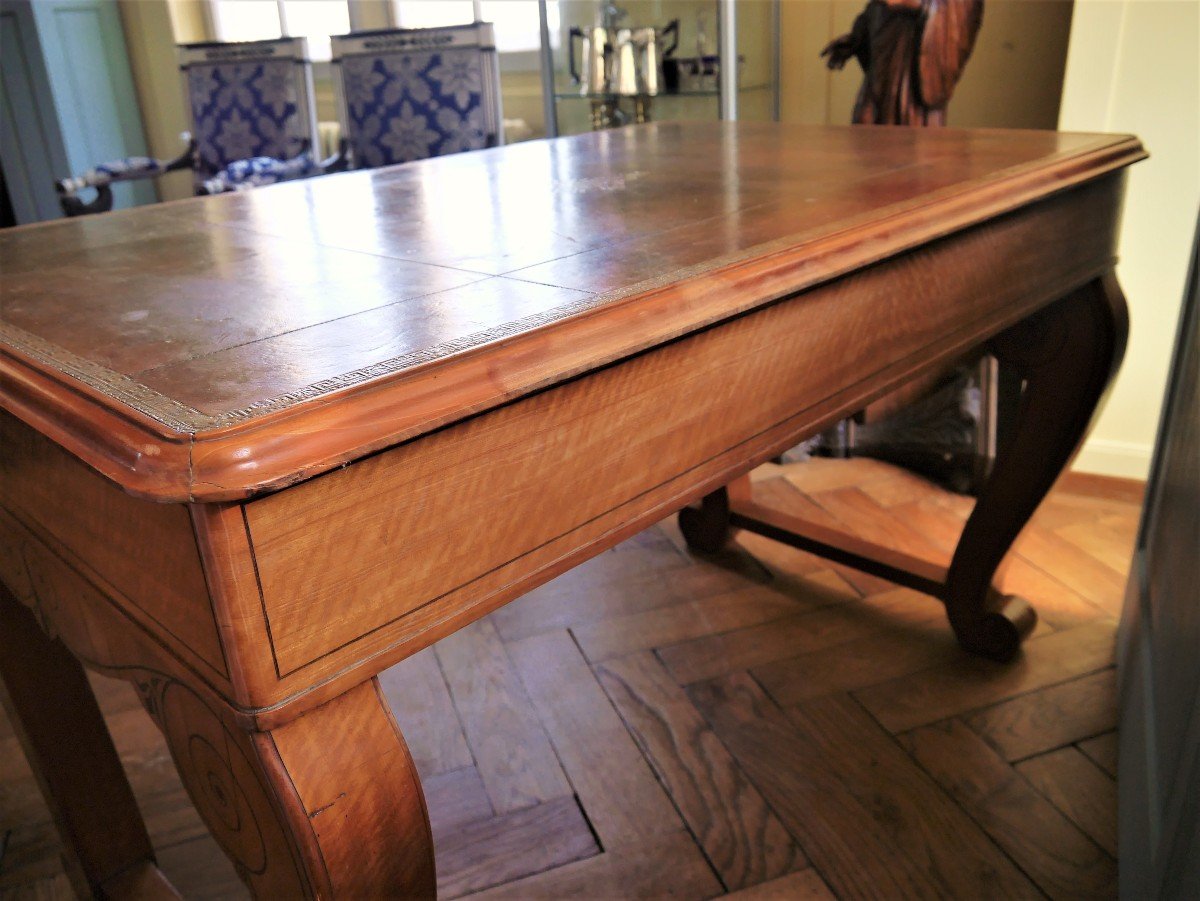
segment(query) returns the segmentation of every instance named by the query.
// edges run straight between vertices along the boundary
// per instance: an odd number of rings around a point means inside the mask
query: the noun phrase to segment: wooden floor
[[[828,897],[1112,897],[1115,893],[1114,634],[1139,511],[1134,503],[1057,491],[1045,503],[1008,562],[1002,585],[1032,600],[1042,620],[1018,661],[1002,667],[959,652],[935,600],[744,533],[737,549],[715,560],[689,556],[671,518],[385,673],[383,681],[422,773],[436,840],[440,889],[444,897],[707,897],[736,892],[743,899]],[[971,504],[882,463],[826,460],[758,470],[756,490],[782,505],[932,559],[945,559]],[[126,685],[98,677],[96,685],[167,874],[188,898],[233,898],[245,893],[183,794],[164,745]],[[8,723],[0,723],[0,836],[8,835],[0,866],[0,894],[5,898],[68,897],[49,818]]]

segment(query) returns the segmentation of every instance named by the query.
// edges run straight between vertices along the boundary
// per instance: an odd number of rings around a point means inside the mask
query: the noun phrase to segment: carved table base
[[[335,897],[394,897],[399,885],[407,897],[433,898],[436,888],[432,840],[422,789],[408,749],[374,677],[272,731],[247,730],[227,708],[166,673],[145,667],[139,654],[133,667],[102,656],[113,645],[88,647],[79,635],[64,635],[72,647],[44,632],[77,610],[78,598],[53,596],[54,584],[69,585],[69,575],[33,586],[31,610],[0,583],[0,667],[5,705],[64,840],[64,865],[78,897],[178,897],[158,871],[147,831],[78,657],[95,669],[133,682],[145,707],[162,731],[189,796],[219,845],[255,896],[266,898]],[[56,608],[53,624],[43,614],[46,607]]]
[[[1125,301],[1112,275],[1090,283],[992,339],[990,349],[1002,363],[1013,367],[1026,382],[1012,439],[1002,449],[965,527],[948,569],[835,531],[764,506],[754,501],[747,476],[704,497],[700,504],[680,511],[679,525],[690,547],[712,553],[724,546],[737,528],[745,529],[937,597],[946,605],[949,620],[961,645],[970,652],[1001,661],[1010,659],[1036,624],[1036,613],[1024,599],[1002,595],[991,586],[994,575],[1007,551],[1076,450],[1102,394],[1123,355],[1128,326]]]

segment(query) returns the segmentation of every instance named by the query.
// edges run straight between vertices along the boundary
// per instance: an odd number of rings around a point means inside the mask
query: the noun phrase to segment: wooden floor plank
[[[422,780],[422,787],[425,797],[435,846],[444,839],[466,824],[493,818],[495,813],[477,769],[471,766],[449,771]]]
[[[471,752],[496,814],[504,814],[571,794],[571,790],[557,759],[491,622],[483,619],[456,632],[434,647],[444,672]]]
[[[28,822],[12,819],[0,824],[0,838],[6,838],[3,865],[0,869],[0,891],[15,891],[25,885],[46,884],[63,871],[60,856],[62,847],[52,823],[48,817],[42,821]]]
[[[807,865],[804,855],[694,707],[686,695],[652,654],[643,652],[608,661],[599,668],[600,681],[612,701],[727,889],[736,890],[770,880]]]
[[[1113,663],[1116,625],[1110,621],[1099,621],[1026,641],[1017,658],[1007,665],[964,654],[958,655],[939,666],[859,690],[855,696],[889,731],[900,732],[999,702],[1018,695],[1104,669]]]
[[[1097,565],[1114,570],[1121,576],[1127,576],[1133,556],[1135,533],[1106,526],[1104,519],[1092,523],[1071,525],[1054,530],[1057,534],[1088,554],[1096,561]]]
[[[1029,897],[1036,891],[1030,882],[936,783],[847,695],[829,695],[788,708],[787,714],[825,759],[837,762],[839,778],[878,821],[887,825],[890,845],[908,858],[921,862],[940,897]]]
[[[1118,750],[1119,744],[1117,731],[1113,731],[1077,743],[1077,748],[1112,778],[1116,780],[1118,773]]]
[[[982,736],[1008,760],[1013,761],[1043,753],[1116,728],[1116,669],[1110,668],[1096,673],[1026,694],[966,717],[967,724]]]
[[[900,468],[888,466],[877,475],[866,478],[855,486],[881,507],[889,508],[913,502],[928,495],[933,488],[928,480],[916,474]]]
[[[624,574],[618,567],[614,573],[610,568],[600,572],[590,571],[577,578],[572,570],[495,612],[490,617],[503,640],[515,641],[535,635],[588,624],[623,615],[633,614],[743,589],[747,583],[742,575],[714,565],[696,564],[670,569],[656,569],[636,574]]]
[[[1066,747],[1016,764],[1017,771],[1088,836],[1115,859],[1117,855],[1117,797],[1116,782],[1075,747]]]
[[[1116,515],[1132,519],[1135,531],[1142,506],[1141,501],[1135,502],[1125,499],[1085,493],[1064,487],[1059,483],[1040,505],[1036,515],[1039,519],[1039,524],[1046,528],[1056,528],[1074,523],[1096,521],[1102,516]],[[1051,517],[1043,517],[1044,512],[1055,511]]]
[[[124,711],[143,708],[135,688],[131,683],[95,672],[90,672],[87,677],[103,713],[107,716],[115,715]]]
[[[830,569],[830,562],[813,554],[744,530],[739,530],[735,535],[733,540],[739,547],[754,557],[775,576],[786,575],[803,579],[810,574]]]
[[[852,585],[838,566],[829,561],[821,561],[822,565],[803,574],[778,568],[771,560],[764,560],[756,555],[753,559],[762,567],[766,576],[761,583],[782,596],[795,600],[807,610],[820,608],[863,598],[858,589]],[[748,532],[739,532],[734,541],[740,547],[748,547],[751,543],[748,539],[761,537]]]
[[[746,628],[705,636],[659,649],[659,656],[679,684],[688,684],[794,657],[893,629],[915,610],[922,611],[927,622],[944,619],[944,610],[939,603],[903,589],[862,600],[855,599],[840,604]],[[902,611],[893,615],[893,607]],[[914,596],[922,598],[911,604]]]
[[[510,653],[580,800],[605,850],[651,841],[682,831],[684,827],[676,810],[633,741],[576,645],[565,631],[526,638],[509,646]]]
[[[1024,530],[1013,547],[1016,552],[1044,571],[1053,571],[1057,579],[1111,616],[1119,616],[1126,585],[1126,575],[1113,567],[1127,565],[1129,561],[1114,561],[1112,566],[1099,560],[1055,532],[1032,525]]]
[[[1032,563],[1022,555],[1010,552],[996,585],[1002,593],[1016,595],[1030,602],[1037,612],[1040,620],[1059,630],[1072,628],[1112,615],[1108,610],[1066,585],[1053,574]]]
[[[0,887],[0,901],[76,901],[76,896],[65,873],[59,872],[52,875],[10,888]]]
[[[790,705],[807,699],[838,692],[851,691],[926,670],[937,665],[958,661],[963,654],[946,626],[942,631],[923,635],[897,628],[752,669],[753,675],[780,705]]]
[[[908,785],[863,784],[857,767],[847,769],[822,746],[824,739],[811,730],[808,716],[789,719],[747,675],[741,674],[689,687],[690,697],[807,853],[834,893],[844,898],[925,897],[945,893],[945,881],[974,870],[976,862],[970,854],[955,855],[948,872],[936,869],[942,858],[925,845],[927,830],[911,828],[925,813],[917,808],[936,790],[929,786],[910,795]],[[1019,881],[1020,876],[997,857],[1006,877]],[[849,705],[845,698],[816,704]],[[890,744],[890,739],[875,727],[879,739]],[[913,853],[915,841],[924,853]],[[947,839],[944,832],[938,831],[939,841]],[[956,825],[965,819],[959,810]],[[917,780],[925,778],[913,767]]]
[[[950,556],[921,532],[911,526],[902,515],[880,505],[857,487],[845,487],[812,495],[812,499],[838,521],[843,529],[866,541],[934,563],[948,565]]]
[[[644,899],[654,901],[665,898],[708,899],[721,893],[720,884],[698,848],[687,833],[680,831],[650,841],[608,852],[471,896],[476,901],[559,901],[570,898]]]
[[[1141,505],[1126,504],[1117,506],[1105,512],[1097,521],[1098,525],[1110,530],[1123,537],[1127,536],[1131,543],[1135,540],[1140,526],[1141,516]]]
[[[1051,899],[1116,898],[1116,863],[1033,788],[974,732],[956,719],[941,724],[923,727],[901,737],[904,743],[916,759],[1040,887]]]
[[[493,818],[465,825],[444,836],[436,848],[439,898],[451,899],[600,854],[600,850],[575,797],[564,797]]]
[[[791,467],[787,477],[754,484],[755,500],[818,525],[834,529],[845,528],[844,524],[819,504],[796,483],[795,474],[801,467]],[[846,567],[834,566],[834,570],[841,575],[863,596],[885,591],[896,586],[881,578]]]
[[[778,879],[732,893],[725,897],[730,901],[832,901],[835,897],[815,869],[811,868],[792,873]]]
[[[1004,593],[1020,595],[1034,605],[1040,619],[1055,628],[1069,628],[1091,621],[1105,614],[1100,608],[1017,554],[1010,552],[996,582],[997,588]],[[921,500],[896,507],[893,512],[904,519],[949,557],[957,544],[965,519],[962,504],[950,504],[943,494],[931,494]]]
[[[807,494],[847,487],[853,487],[870,480],[891,478],[898,470],[889,464],[866,457],[855,458],[851,466],[846,465],[848,461],[834,458],[811,457],[801,464],[784,466],[781,473],[783,479],[802,492]]]
[[[159,867],[168,880],[190,901],[248,901],[252,896],[238,877],[234,866],[212,839],[206,835],[164,848],[156,847],[156,856]]]
[[[425,777],[472,765],[473,760],[454,709],[452,700],[433,648],[427,648],[381,673],[378,678],[385,697],[400,726],[419,772]]]
[[[588,659],[596,662],[638,651],[673,644],[703,635],[735,629],[783,618],[811,608],[800,599],[782,595],[768,586],[751,586],[736,591],[697,600],[690,600],[668,607],[616,617],[571,630]]]

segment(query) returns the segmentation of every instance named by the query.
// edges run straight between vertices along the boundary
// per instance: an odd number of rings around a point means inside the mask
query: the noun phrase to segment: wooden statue
[[[973,48],[982,19],[983,0],[872,0],[857,18],[850,32],[829,43],[822,52],[830,69],[840,70],[851,56],[857,58],[865,73],[852,117],[855,124],[945,125],[945,109]]]
[[[928,126],[945,126],[947,106],[973,48],[982,19],[983,0],[871,0],[846,34],[831,41],[822,52],[830,69],[839,70],[854,56],[863,68],[864,78],[853,112],[853,123]],[[808,452],[840,456],[866,456],[889,461],[929,477],[956,491],[976,494],[985,482],[993,461],[999,406],[1007,411],[1013,404],[997,400],[996,372],[985,364],[960,367],[946,376],[930,375],[876,401],[854,418],[811,441]]]

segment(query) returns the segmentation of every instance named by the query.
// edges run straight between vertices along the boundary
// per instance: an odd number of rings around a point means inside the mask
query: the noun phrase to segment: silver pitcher
[[[650,27],[631,29],[621,29],[617,34],[610,78],[610,92],[622,96],[655,96],[661,92],[663,77],[663,59],[673,53],[678,43],[679,20],[675,19],[662,29]],[[674,42],[664,49],[665,39],[669,34],[674,36]]]
[[[585,30],[575,26],[569,28],[569,66],[572,79],[581,86],[580,94],[595,96],[610,93],[616,30],[602,25],[596,25]],[[578,70],[575,53],[576,38],[581,41],[581,54],[579,58],[583,71]]]

